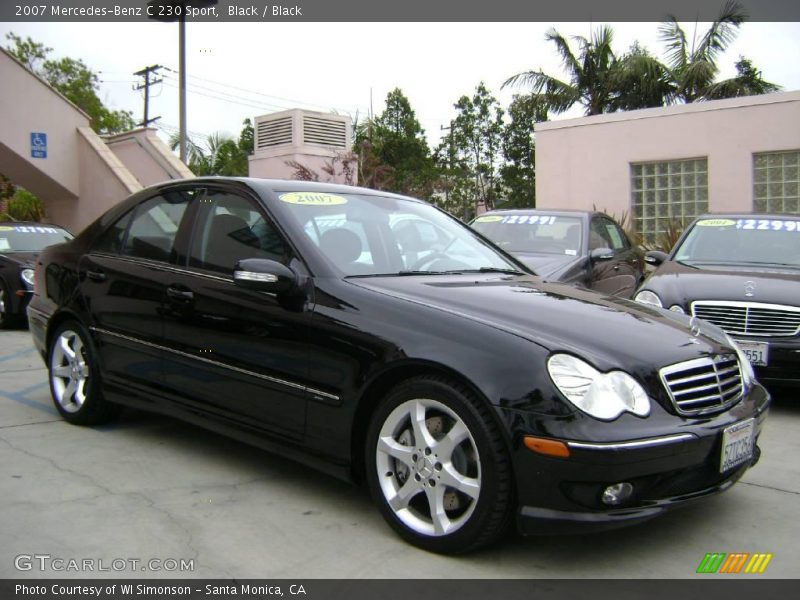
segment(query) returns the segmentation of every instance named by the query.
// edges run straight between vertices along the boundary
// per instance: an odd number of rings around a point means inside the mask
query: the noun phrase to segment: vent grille
[[[775,337],[797,335],[800,331],[800,308],[788,306],[764,304],[749,302],[723,302],[697,301],[692,304],[692,314],[716,324],[728,333],[738,335],[753,335]]]
[[[734,403],[741,397],[743,390],[742,373],[735,353],[712,357],[706,357],[672,365],[660,370],[660,376],[678,413],[682,415],[697,415],[721,411]]]
[[[257,126],[256,141],[256,148],[260,149],[283,145],[290,145],[292,141],[293,128],[291,115],[278,119],[258,122]]]
[[[303,134],[304,143],[309,144],[315,144],[345,148],[347,140],[346,131],[346,125],[344,121],[326,119],[317,117],[304,116],[303,120],[304,136]]]

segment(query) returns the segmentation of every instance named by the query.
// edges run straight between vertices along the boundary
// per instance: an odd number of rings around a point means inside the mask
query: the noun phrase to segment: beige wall
[[[15,182],[45,199],[75,199],[79,191],[78,161],[75,133],[76,128],[89,126],[89,118],[82,112],[0,48],[0,171],[10,177]],[[31,158],[30,136],[32,132],[43,132],[47,134],[47,158]]]
[[[751,211],[753,207],[753,153],[800,149],[800,92],[795,91],[670,107],[633,111],[537,124],[536,129],[537,206],[543,208],[599,209],[618,215],[631,210],[630,163],[708,157],[709,210],[714,211]]]
[[[148,186],[169,180],[191,178],[193,174],[157,135],[156,130],[151,128],[143,128],[105,138],[106,143],[116,156],[143,186]]]

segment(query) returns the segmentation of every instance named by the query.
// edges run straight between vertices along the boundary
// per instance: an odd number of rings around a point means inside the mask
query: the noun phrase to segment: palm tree
[[[738,73],[736,77],[711,84],[707,89],[704,96],[708,99],[718,99],[763,94],[779,91],[781,87],[763,79],[760,71],[756,69],[748,59],[742,56],[735,65]]]
[[[728,0],[715,21],[698,41],[696,31],[691,41],[673,15],[660,26],[660,39],[667,44],[666,60],[676,90],[675,99],[689,103],[704,99],[713,83],[718,71],[716,62],[720,54],[724,52],[735,38],[740,25],[744,22],[747,16],[740,4],[734,0]]]
[[[541,101],[548,111],[559,113],[566,111],[579,101],[584,106],[587,116],[610,111],[613,94],[613,87],[611,79],[617,60],[612,50],[613,29],[606,25],[595,30],[589,40],[581,36],[574,36],[580,47],[578,57],[574,54],[565,38],[554,29],[548,30],[545,40],[553,42],[556,46],[569,77],[569,83],[546,74],[542,70],[522,72],[509,78],[503,83],[503,87],[518,85],[528,86],[533,94],[539,96]]]

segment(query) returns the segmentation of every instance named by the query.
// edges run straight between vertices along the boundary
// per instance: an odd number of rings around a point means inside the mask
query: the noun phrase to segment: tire
[[[96,352],[86,329],[76,321],[66,321],[60,325],[52,336],[47,359],[49,383],[55,407],[66,421],[78,425],[94,425],[110,421],[120,413],[120,407],[106,402],[103,397]]]
[[[0,280],[0,330],[10,329],[15,326],[18,322],[17,316],[11,313],[11,297],[7,286],[4,281]]]
[[[442,377],[432,376],[411,379],[394,388],[376,410],[371,421],[366,440],[367,480],[373,498],[387,522],[408,542],[428,551],[445,554],[463,554],[492,543],[506,531],[511,518],[513,482],[510,460],[497,424],[492,420],[489,407],[479,401],[466,387]]]

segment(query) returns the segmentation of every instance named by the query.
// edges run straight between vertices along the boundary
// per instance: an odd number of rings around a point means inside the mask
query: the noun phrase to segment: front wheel
[[[465,387],[443,378],[425,377],[411,380],[394,389],[376,411],[368,433],[366,455],[368,460],[367,475],[371,492],[385,519],[408,542],[430,551],[449,554],[466,553],[492,542],[502,534],[508,523],[511,510],[512,482],[510,462],[502,437],[486,406]]]
[[[65,420],[74,424],[89,425],[102,423],[110,420],[118,414],[120,408],[106,402],[102,396],[99,371],[96,361],[96,353],[86,330],[78,322],[70,321],[62,324],[53,335],[48,354],[49,377],[51,392],[56,408]]]

